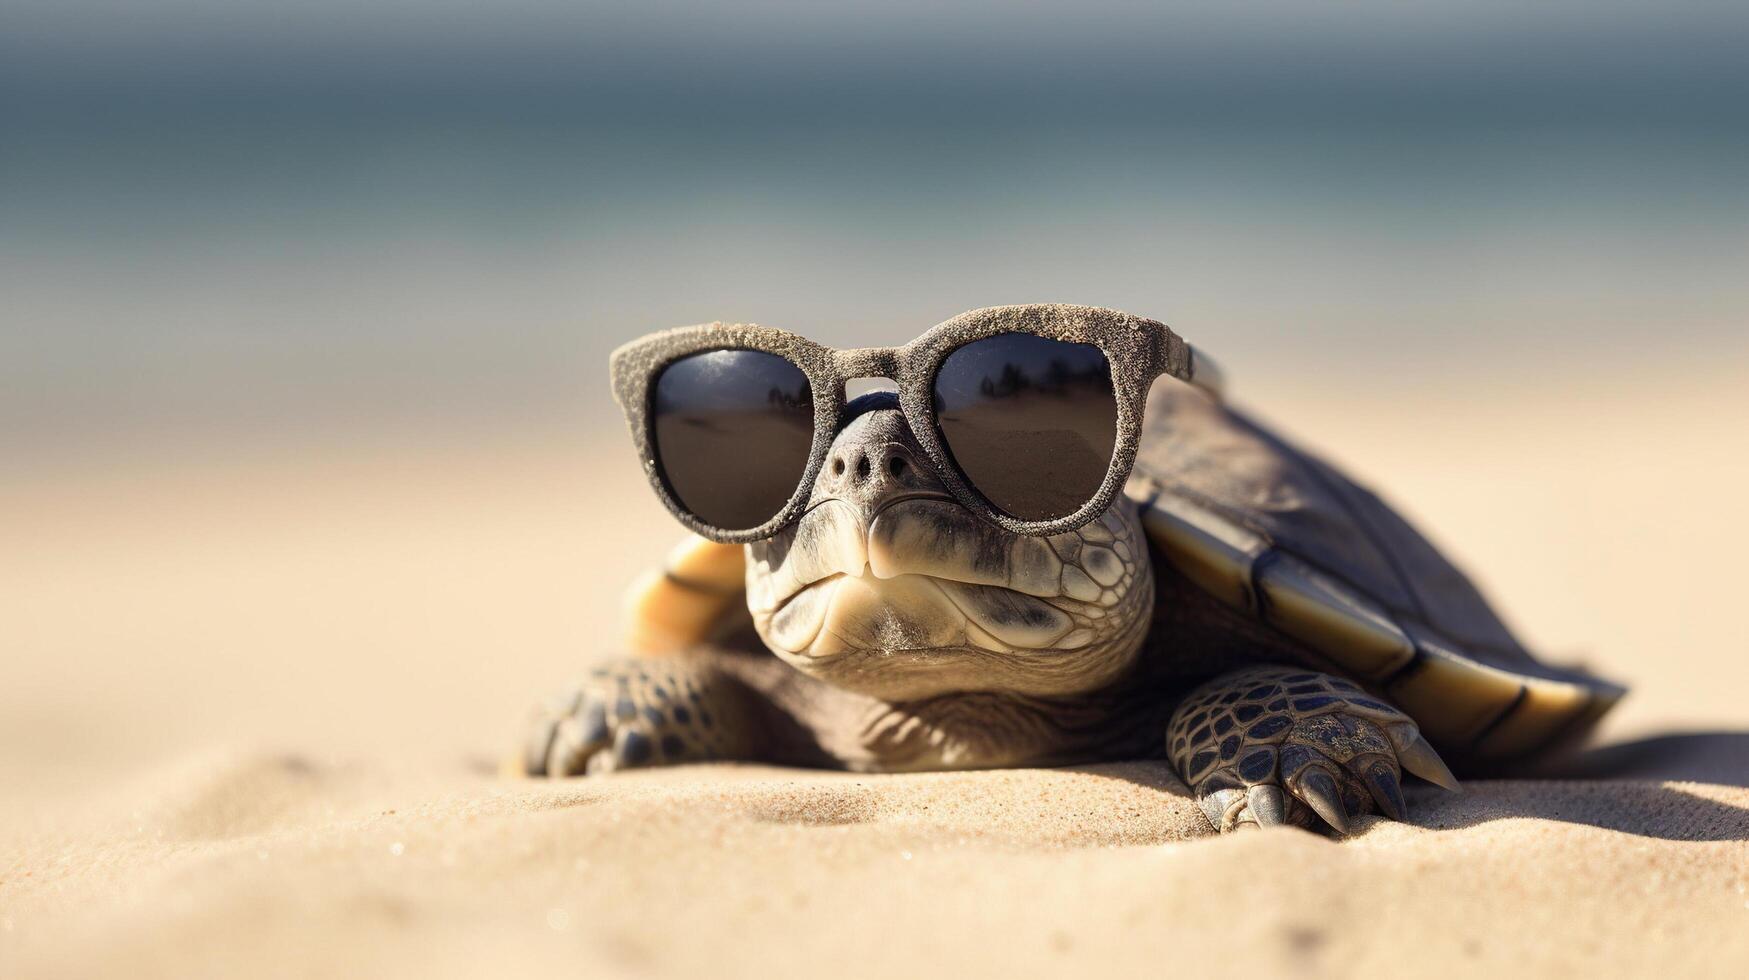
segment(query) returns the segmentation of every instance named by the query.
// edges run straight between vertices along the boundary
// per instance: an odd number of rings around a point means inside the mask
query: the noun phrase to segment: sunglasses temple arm
[[[1196,386],[1218,401],[1223,400],[1226,389],[1225,375],[1211,358],[1185,341],[1164,324],[1155,324],[1155,354],[1160,372]]]
[[[1187,381],[1200,388],[1217,401],[1224,400],[1227,389],[1227,378],[1217,362],[1200,350],[1186,343],[1189,367]]]

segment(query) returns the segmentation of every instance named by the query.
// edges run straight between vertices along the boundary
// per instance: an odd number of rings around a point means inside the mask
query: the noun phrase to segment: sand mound
[[[1426,786],[1412,792],[1413,825],[1372,820],[1344,843],[1289,829],[1213,838],[1177,780],[1159,764],[878,777],[736,766],[692,767],[565,783],[505,782],[479,772],[395,772],[273,754],[203,755],[91,796],[72,819],[10,821],[0,853],[0,943],[12,976],[393,975],[500,976],[548,969],[569,975],[750,976],[815,974],[1013,976],[1205,969],[1322,974],[1414,971],[1469,976],[1488,971],[1587,976],[1739,976],[1749,956],[1749,788],[1645,779],[1475,782],[1456,797]],[[1639,746],[1637,765],[1656,749],[1678,769],[1697,749],[1729,749],[1730,736],[1692,736],[1679,746]],[[1614,763],[1612,750],[1579,761],[1599,771]],[[1739,754],[1736,783],[1749,782],[1749,764]]]

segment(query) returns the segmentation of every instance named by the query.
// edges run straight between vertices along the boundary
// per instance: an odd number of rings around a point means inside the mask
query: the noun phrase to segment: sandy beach
[[[616,432],[490,432],[438,440],[397,436],[260,452],[41,458],[0,484],[0,929],[0,974],[9,977],[426,975],[753,976],[1432,975],[1742,977],[1749,968],[1749,728],[1739,570],[1749,533],[1733,514],[1749,472],[1741,373],[1723,363],[1672,365],[1627,399],[1607,372],[1552,386],[1501,376],[1489,386],[1269,391],[1245,399],[1272,422],[1318,446],[1399,502],[1471,570],[1537,650],[1591,667],[1634,688],[1591,751],[1565,764],[1558,779],[1471,782],[1458,797],[1416,787],[1407,825],[1371,820],[1347,842],[1285,829],[1218,838],[1162,764],[877,777],[746,766],[692,767],[562,783],[506,781],[493,773],[527,705],[612,649],[620,586],[676,539]]]

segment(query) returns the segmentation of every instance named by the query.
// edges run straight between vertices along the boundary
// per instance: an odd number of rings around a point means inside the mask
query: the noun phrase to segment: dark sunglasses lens
[[[975,488],[996,507],[1017,518],[1033,521],[1053,520],[1073,514],[1095,495],[1107,475],[1116,440],[1117,410],[1110,365],[1100,348],[1012,332],[977,341],[956,349],[942,362],[933,387],[940,433],[956,465]]]
[[[777,515],[795,492],[806,469],[813,437],[814,412],[810,384],[800,368],[778,356],[756,351],[722,350],[685,356],[662,369],[653,386],[651,426],[657,462],[672,493],[683,508],[707,524],[727,531],[755,528]]]

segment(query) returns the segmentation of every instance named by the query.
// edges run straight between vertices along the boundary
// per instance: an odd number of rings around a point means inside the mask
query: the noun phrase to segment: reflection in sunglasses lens
[[[721,350],[689,355],[664,367],[651,388],[651,429],[657,461],[667,485],[682,507],[705,523],[724,530],[747,530],[761,525],[781,511],[796,490],[806,468],[813,437],[814,411],[810,384],[800,368],[778,356],[757,351]]]
[[[945,358],[933,383],[937,422],[950,455],[967,479],[992,505],[1019,519],[1035,521],[1057,519],[1074,513],[1096,494],[1108,471],[1116,440],[1117,410],[1109,362],[1097,346],[1056,341],[1028,334],[1010,333],[968,343]]]

